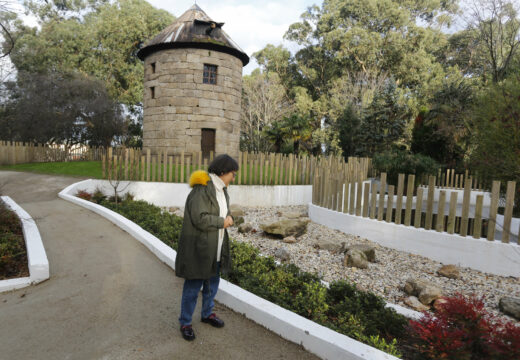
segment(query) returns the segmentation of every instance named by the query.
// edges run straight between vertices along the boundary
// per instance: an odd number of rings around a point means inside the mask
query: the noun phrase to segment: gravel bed
[[[284,248],[290,253],[290,261],[305,271],[319,274],[327,282],[342,279],[347,279],[355,283],[358,288],[370,291],[382,297],[388,302],[405,306],[403,299],[407,297],[402,288],[408,278],[419,278],[428,280],[442,289],[444,295],[452,295],[457,292],[483,296],[487,310],[506,319],[515,320],[499,312],[498,303],[501,297],[506,296],[520,297],[520,278],[494,275],[466,268],[460,268],[460,279],[451,279],[439,276],[435,273],[443,264],[424,257],[388,248],[363,238],[341,232],[313,222],[308,223],[307,233],[298,238],[296,243],[290,244],[268,236],[259,228],[259,224],[270,219],[279,219],[279,212],[307,212],[307,206],[264,207],[241,207],[245,213],[245,222],[250,223],[254,230],[246,234],[240,234],[235,226],[228,231],[235,240],[251,244],[260,250],[262,254],[274,256],[277,249]],[[376,263],[370,263],[368,269],[349,268],[343,265],[343,254],[317,249],[314,242],[321,237],[339,243],[344,242],[348,245],[365,244],[373,246],[376,250]]]

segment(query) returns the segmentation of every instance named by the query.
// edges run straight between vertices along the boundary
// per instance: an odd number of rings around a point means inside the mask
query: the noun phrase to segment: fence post
[[[395,188],[393,185],[389,185],[388,188],[388,198],[387,203],[386,218],[386,222],[392,222],[393,203],[394,193]]]
[[[423,188],[418,186],[417,190],[416,205],[414,221],[414,227],[416,228],[420,228],[421,226],[422,213],[423,193]]]
[[[434,194],[435,190],[435,176],[429,176],[428,190],[427,205],[425,223],[425,229],[428,230],[432,229],[433,211]]]
[[[494,240],[495,236],[496,221],[498,206],[500,186],[500,181],[493,181],[492,185],[491,196],[491,200],[489,214],[487,240],[492,241]]]
[[[382,221],[383,219],[384,203],[386,188],[386,180],[387,174],[385,173],[381,173],[380,188],[379,200],[378,213],[377,219],[378,221]]]
[[[413,193],[415,181],[415,175],[411,174],[409,176],[408,174],[407,194],[405,216],[405,220],[404,222],[405,226],[410,226],[411,222],[411,215],[413,199]]]
[[[396,208],[395,223],[397,224],[401,224],[402,211],[403,193],[404,188],[405,174],[399,174],[398,179],[397,195]]]
[[[471,180],[467,178],[465,179],[463,199],[462,213],[460,233],[461,236],[467,236],[468,230],[469,207],[470,207],[471,184]]]
[[[372,188],[371,190],[370,207],[370,217],[371,219],[375,219],[376,215],[376,211],[377,191],[377,187],[375,184],[371,184]]]
[[[437,210],[437,214],[436,225],[435,227],[437,232],[443,232],[444,230],[444,217],[445,207],[446,195],[446,191],[442,190],[440,193],[438,205]]]
[[[363,209],[362,216],[364,217],[368,217],[369,203],[369,198],[370,186],[371,184],[367,182],[367,183],[364,184],[364,192],[363,194],[364,198],[363,205]]]
[[[509,243],[510,233],[511,228],[512,214],[514,203],[514,194],[516,185],[516,181],[508,181],[507,185],[506,196],[506,201],[504,215],[504,220],[502,236],[502,243]]]
[[[476,202],[475,216],[473,232],[473,237],[477,239],[481,238],[482,224],[482,217],[483,199],[483,195],[477,195]]]

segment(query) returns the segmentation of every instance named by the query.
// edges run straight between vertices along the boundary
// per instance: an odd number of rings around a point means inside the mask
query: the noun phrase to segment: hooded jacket
[[[206,171],[199,170],[194,172],[190,177],[190,185],[192,189],[187,198],[184,211],[184,218],[181,233],[179,239],[175,267],[176,276],[188,279],[209,279],[217,274],[217,262],[218,230],[224,227],[224,218],[219,216],[219,206],[217,200],[215,187],[209,175]],[[221,254],[221,260],[220,269],[223,274],[227,274],[231,267],[228,232],[225,228]],[[228,206],[228,215],[230,215],[229,206],[229,197],[226,188],[223,188]]]

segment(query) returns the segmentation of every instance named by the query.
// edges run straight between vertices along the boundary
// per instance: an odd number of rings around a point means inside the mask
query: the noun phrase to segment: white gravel
[[[268,236],[260,229],[259,224],[273,218],[279,218],[278,212],[307,212],[307,206],[286,206],[282,207],[256,208],[241,207],[245,213],[244,220],[253,226],[253,231],[246,234],[239,233],[236,227],[232,227],[229,232],[234,239],[251,244],[260,250],[262,254],[274,256],[276,249],[285,248],[290,254],[290,261],[305,271],[315,273],[323,277],[325,281],[330,282],[334,280],[345,279],[352,281],[360,289],[368,290],[382,297],[388,302],[405,306],[402,300],[407,297],[402,288],[408,278],[419,278],[426,279],[443,289],[443,295],[452,295],[457,292],[467,295],[474,294],[478,296],[484,296],[484,300],[487,310],[508,319],[515,319],[501,314],[498,309],[499,299],[504,296],[520,297],[520,278],[499,276],[481,272],[467,268],[460,268],[460,279],[451,279],[439,276],[435,273],[443,264],[424,257],[388,248],[363,238],[341,232],[313,222],[308,223],[307,233],[298,238],[296,243],[290,244]],[[366,244],[373,246],[376,250],[376,263],[370,263],[368,269],[360,269],[345,267],[343,263],[343,254],[318,249],[314,246],[318,237],[326,238],[340,244],[345,241],[347,245]]]

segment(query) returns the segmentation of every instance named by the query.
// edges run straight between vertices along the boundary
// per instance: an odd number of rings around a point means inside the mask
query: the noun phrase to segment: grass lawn
[[[4,165],[0,166],[0,170],[20,171],[47,174],[63,175],[85,177],[102,179],[102,174],[101,161],[76,161],[74,162],[60,162],[38,163],[31,163],[12,165]]]

